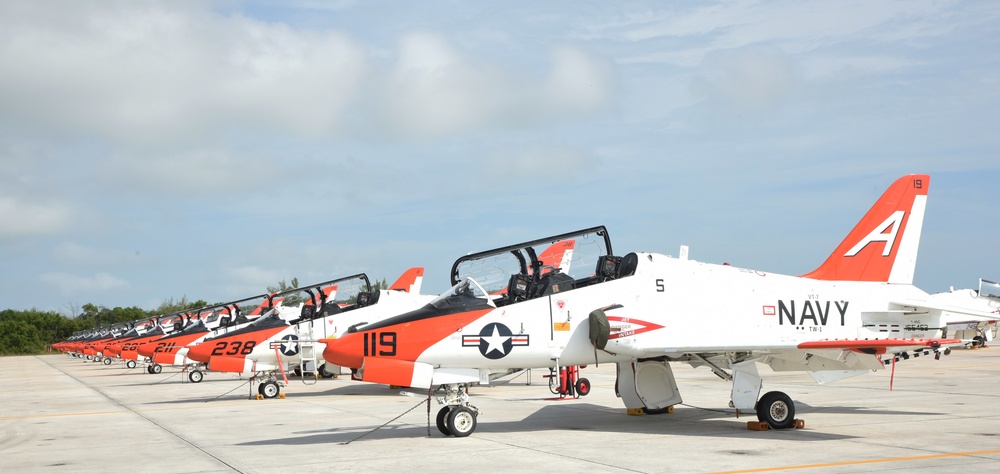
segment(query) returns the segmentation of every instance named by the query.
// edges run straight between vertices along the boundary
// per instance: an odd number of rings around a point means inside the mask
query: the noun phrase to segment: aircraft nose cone
[[[201,363],[206,363],[210,362],[213,345],[211,342],[207,342],[196,345],[190,348],[187,355],[188,358]]]
[[[319,342],[326,342],[326,348],[324,349],[323,356],[326,361],[338,366],[352,368],[361,368],[363,363],[364,357],[362,353],[363,347],[363,342],[357,334],[347,334],[342,337],[335,339],[324,339]]]
[[[138,354],[143,357],[153,357],[156,344],[151,342],[152,343],[148,343],[140,345],[138,349]]]

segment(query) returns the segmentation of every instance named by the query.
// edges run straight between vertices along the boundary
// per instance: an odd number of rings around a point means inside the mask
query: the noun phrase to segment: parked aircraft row
[[[445,435],[468,436],[477,428],[479,410],[471,404],[468,389],[521,369],[573,367],[604,363],[617,365],[616,392],[630,412],[662,413],[683,401],[671,368],[676,363],[705,368],[729,382],[732,409],[754,413],[775,430],[793,426],[796,406],[786,393],[764,390],[758,363],[777,371],[805,371],[821,384],[877,370],[916,355],[946,356],[955,345],[985,345],[993,338],[1000,315],[1000,285],[981,279],[980,288],[929,295],[912,284],[930,179],[928,175],[906,175],[893,183],[820,267],[799,277],[690,260],[684,246],[677,257],[651,252],[615,253],[608,230],[600,226],[469,254],[456,259],[450,272],[451,288],[439,295],[420,294],[423,268],[408,269],[388,290],[374,289],[364,273],[275,293],[96,330],[56,345],[61,350],[112,363],[118,357],[130,368],[141,362],[154,374],[164,365],[182,366],[191,382],[199,382],[206,372],[257,373],[261,398],[278,397],[287,370],[331,375],[348,368],[358,381],[437,390],[437,427]]]

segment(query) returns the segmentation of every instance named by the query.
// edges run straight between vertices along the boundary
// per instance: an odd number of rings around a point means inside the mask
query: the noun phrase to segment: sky
[[[977,286],[979,278],[1000,280],[1000,3],[993,1],[509,1],[95,1],[5,0],[0,9],[0,308],[70,312],[84,304],[154,309],[169,298],[223,302],[262,293],[280,281],[319,282],[360,272],[391,282],[408,267],[425,266],[424,293],[448,289],[451,265],[461,255],[599,225],[607,225],[616,254],[645,251],[674,255],[687,244],[692,259],[792,275],[805,274],[820,265],[892,181],[909,173],[929,173],[931,182],[914,284],[930,293]]]

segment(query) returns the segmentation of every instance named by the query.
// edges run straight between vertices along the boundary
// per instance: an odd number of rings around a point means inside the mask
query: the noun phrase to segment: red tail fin
[[[542,252],[538,257],[543,267],[550,266],[557,268],[561,268],[563,273],[569,273],[569,267],[572,261],[572,256],[575,246],[575,238],[557,242],[551,245]]]
[[[912,283],[930,179],[929,175],[909,175],[899,179],[890,186],[844,240],[819,268],[803,276],[809,278],[827,280],[874,281],[905,284]]]
[[[419,293],[424,272],[424,267],[414,267],[403,273],[389,288],[389,290],[398,290],[413,293]]]

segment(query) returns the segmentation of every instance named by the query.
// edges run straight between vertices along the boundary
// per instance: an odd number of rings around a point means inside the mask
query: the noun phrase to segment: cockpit
[[[483,288],[473,278],[465,278],[447,290],[428,304],[441,311],[449,311],[453,310],[464,311],[472,307],[487,305],[496,308],[495,304]]]
[[[496,306],[500,306],[567,291],[635,274],[639,258],[634,252],[622,257],[614,256],[608,232],[603,226],[591,228],[467,255],[457,260],[452,269],[452,283],[456,284],[467,277],[483,289]]]

